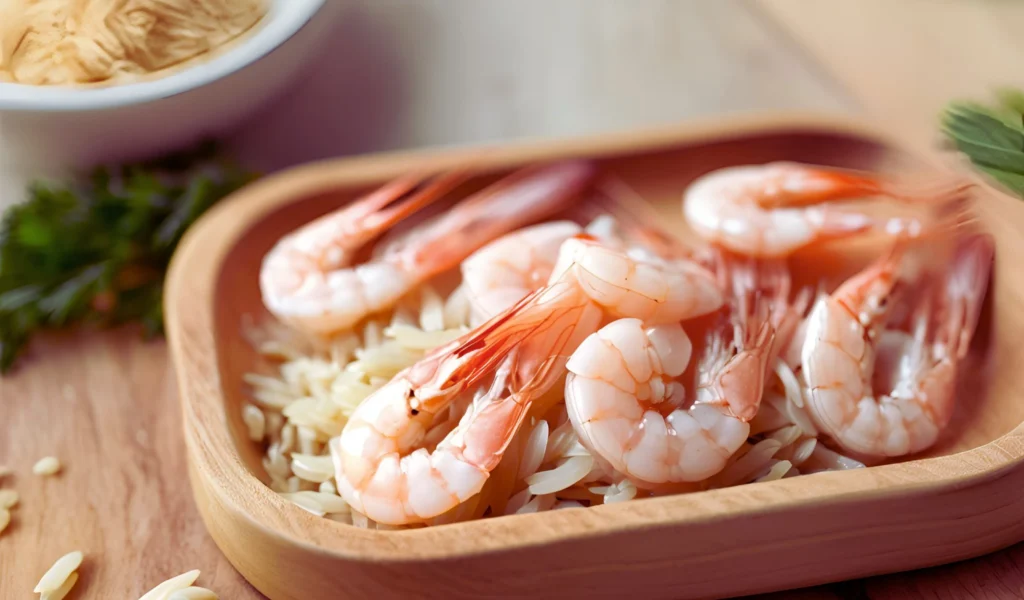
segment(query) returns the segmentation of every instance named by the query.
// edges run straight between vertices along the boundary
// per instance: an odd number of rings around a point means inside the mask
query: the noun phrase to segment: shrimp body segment
[[[261,293],[268,310],[283,321],[315,334],[329,334],[352,326],[370,314],[391,308],[400,298],[431,277],[456,266],[467,256],[494,238],[560,210],[588,184],[594,170],[589,164],[572,162],[516,173],[462,202],[438,218],[397,235],[375,250],[369,261],[355,265],[355,256],[361,249],[396,224],[447,194],[465,179],[462,174],[448,174],[422,186],[416,180],[401,180],[390,184],[350,205],[316,220],[283,238],[266,256],[260,272]]]
[[[563,242],[551,280],[566,277],[574,278],[588,295],[612,316],[638,318],[649,324],[670,323],[707,314],[719,309],[724,301],[722,290],[711,272],[695,263],[687,260],[663,261],[644,251],[624,251],[606,246],[585,233]]]
[[[357,510],[378,522],[394,525],[423,522],[446,512],[479,492],[519,428],[533,399],[548,391],[562,375],[566,358],[589,332],[597,329],[602,313],[571,281],[537,290],[501,314],[458,339],[434,351],[398,375],[357,407],[340,436],[330,442],[339,494]],[[488,392],[471,406],[455,428],[431,451],[422,446],[431,422],[461,394],[468,393],[493,375]]]
[[[503,311],[533,291],[545,285],[553,272],[562,242],[584,231],[579,225],[571,221],[555,221],[532,226],[506,235],[481,248],[463,262],[461,267],[463,278],[473,310],[472,317],[475,324],[486,320]]]
[[[563,261],[579,263],[580,256],[597,252],[596,248],[602,247],[619,262],[633,263],[639,261],[639,269],[644,270],[647,262],[653,269],[668,256],[684,262],[692,256],[683,252],[681,245],[651,223],[642,221],[615,204],[613,214],[601,213],[585,228],[572,221],[557,221],[540,224],[510,233],[490,243],[466,259],[462,265],[463,280],[473,307],[472,320],[476,324],[493,316],[553,279],[556,269],[560,277],[565,266],[556,268],[562,245],[570,238],[577,237],[594,242],[581,247],[579,242],[571,243]]]
[[[679,323],[666,323],[647,327],[640,319],[628,318],[612,322],[587,338],[574,353],[567,364],[566,405],[570,419],[582,443],[596,456],[640,487],[650,488],[669,483],[700,481],[722,470],[728,459],[747,439],[749,425],[726,414],[717,407],[701,404],[683,409],[685,391],[678,379],[686,369],[692,354],[691,341]]]
[[[894,457],[918,452],[933,445],[953,413],[959,364],[966,354],[978,320],[995,250],[991,238],[978,235],[969,238],[959,245],[943,285],[917,299],[911,334],[883,329],[890,308],[887,301],[896,282],[899,253],[888,257],[843,284],[835,293],[818,301],[808,319],[807,335],[801,354],[808,392],[808,406],[817,425],[845,449],[867,456]],[[874,383],[885,386],[886,393],[875,396]]]
[[[685,192],[683,202],[684,217],[695,232],[709,242],[744,255],[762,257],[784,257],[806,246],[876,230],[891,236],[912,237],[921,234],[928,224],[919,218],[885,218],[869,216],[851,207],[844,207],[838,202],[881,196],[905,203],[927,202],[937,204],[958,198],[965,188],[961,183],[924,190],[903,189],[876,176],[794,163],[777,162],[767,164],[724,168],[699,177]]]

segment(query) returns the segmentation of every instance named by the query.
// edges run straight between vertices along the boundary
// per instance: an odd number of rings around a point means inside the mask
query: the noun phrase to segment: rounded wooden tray
[[[240,331],[244,314],[263,314],[256,280],[262,256],[282,234],[400,173],[472,163],[493,176],[526,163],[572,157],[591,157],[629,183],[669,218],[678,222],[680,192],[697,175],[720,166],[783,159],[873,169],[928,164],[878,132],[846,120],[801,116],[772,116],[690,124],[651,132],[611,135],[566,141],[382,155],[330,161],[294,169],[254,184],[217,207],[189,232],[173,262],[166,294],[170,342],[179,380],[192,487],[207,528],[226,556],[254,586],[273,600],[336,598],[609,597],[689,598],[736,595],[796,587],[944,563],[996,550],[1023,539],[1024,439],[1021,361],[1023,274],[1008,261],[998,261],[978,342],[989,349],[986,370],[974,369],[949,434],[927,456],[896,464],[597,507],[507,517],[408,531],[368,531],[315,517],[275,495],[264,483],[259,448],[247,440],[238,410],[246,396],[241,377],[258,359]],[[981,222],[997,239],[997,256],[1024,255],[1024,205],[993,193],[980,202]]]

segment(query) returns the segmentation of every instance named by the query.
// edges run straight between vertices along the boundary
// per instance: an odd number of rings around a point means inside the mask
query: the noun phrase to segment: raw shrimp
[[[564,250],[563,263],[578,263],[583,254],[594,254],[598,263],[605,262],[603,269],[590,265],[582,271],[582,282],[596,292],[608,293],[600,281],[621,289],[636,288],[648,292],[646,299],[656,304],[668,302],[667,312],[679,311],[682,319],[714,311],[721,303],[721,292],[711,284],[708,271],[686,259],[664,260],[658,251],[666,248],[659,232],[633,222],[622,230],[617,219],[609,215],[601,215],[584,229],[570,220],[545,223],[508,234],[476,252],[463,263],[463,280],[473,305],[474,321],[479,322],[500,312],[547,282],[558,278],[565,269],[558,266],[560,253]],[[612,306],[609,311],[616,316],[625,316],[637,307],[623,307],[624,313]],[[674,288],[682,295],[672,298],[658,296]],[[638,269],[634,275],[621,272],[621,267],[626,264]],[[666,276],[660,287],[656,281],[659,274]],[[647,246],[648,241],[658,243],[657,249]],[[617,300],[608,296],[607,301],[614,305]],[[563,244],[571,238],[576,238],[571,244]]]
[[[565,358],[599,323],[601,312],[573,281],[566,281],[539,289],[490,321],[434,352],[399,374],[363,402],[350,418],[341,435],[330,442],[338,491],[354,509],[379,522],[393,525],[423,522],[444,513],[478,493],[502,457],[534,399],[546,392],[563,374]],[[488,376],[496,374],[489,392],[467,412],[457,425],[431,452],[421,446],[435,415],[446,409],[457,396],[472,390]]]
[[[763,302],[767,308],[771,325],[774,330],[774,343],[772,358],[780,357],[793,367],[797,366],[806,328],[806,316],[813,293],[812,287],[804,287],[791,299],[792,280],[790,270],[784,259],[757,259],[735,255],[717,248],[712,254],[716,272],[719,276],[720,285],[728,291],[727,295],[740,315],[746,315],[751,302]]]
[[[383,248],[377,248],[368,262],[354,266],[356,253],[391,226],[445,195],[465,178],[460,174],[448,174],[418,189],[416,180],[401,179],[342,209],[314,221],[282,239],[265,258],[260,275],[261,290],[267,309],[282,320],[314,334],[329,334],[352,326],[368,315],[389,308],[421,282],[441,272],[456,267],[462,259],[492,239],[564,208],[589,182],[594,168],[588,163],[572,162],[516,173],[455,206],[439,218],[398,235]]]
[[[876,230],[892,236],[912,237],[921,233],[929,224],[926,219],[911,217],[873,217],[849,207],[843,208],[834,202],[882,196],[904,203],[927,203],[936,207],[947,207],[962,199],[968,184],[956,182],[924,189],[911,189],[885,180],[879,176],[794,163],[779,162],[762,165],[725,168],[707,174],[693,182],[684,194],[683,211],[688,224],[707,241],[745,255],[764,257],[782,257],[816,243]]]
[[[744,422],[748,422],[755,417],[760,406],[768,371],[775,357],[774,345],[776,330],[768,319],[767,304],[761,295],[752,307],[743,302],[733,309],[733,315],[721,317],[717,325],[709,329],[703,350],[696,367],[696,404],[708,404],[721,408],[730,416]]]
[[[700,274],[674,266],[639,261],[603,247],[584,235],[563,242],[552,283],[534,291],[502,313],[458,339],[428,354],[364,401],[348,421],[340,437],[331,441],[339,493],[358,511],[379,522],[394,524],[422,522],[445,512],[479,492],[515,434],[532,401],[549,389],[564,373],[565,363],[585,337],[596,331],[607,310],[617,314],[633,311],[672,321],[720,307],[722,297],[709,273]],[[494,387],[482,407],[472,409],[432,452],[420,447],[434,416],[447,407],[457,396],[470,390],[501,367],[508,371],[495,386],[511,393],[501,398]],[[710,289],[674,291],[670,286],[705,286],[710,281]]]
[[[627,318],[610,323],[584,341],[569,360],[566,384],[566,407],[573,426],[583,444],[610,467],[642,488],[653,488],[665,484],[700,481],[721,471],[729,458],[747,439],[750,425],[727,414],[717,406],[696,404],[687,409],[683,408],[685,389],[678,379],[686,369],[692,354],[692,342],[678,322],[647,326],[639,319]]]
[[[803,370],[808,388],[808,405],[819,428],[847,450],[867,456],[894,457],[918,452],[933,445],[953,413],[959,362],[965,357],[977,323],[995,249],[990,236],[974,235],[959,244],[942,286],[915,299],[912,337],[883,329],[891,309],[890,297],[897,283],[902,250],[898,249],[841,285],[832,295],[819,299],[809,318],[807,336],[802,353]],[[875,396],[873,382],[884,384],[888,394]]]
[[[584,288],[587,294],[611,316],[638,318],[651,325],[679,321],[707,314],[719,309],[723,302],[723,294],[712,273],[695,263],[687,260],[663,260],[646,251],[624,251],[604,245],[590,235],[582,234],[563,242],[552,277],[553,281],[569,275]]]
[[[584,230],[581,226],[571,221],[555,221],[532,226],[506,235],[481,248],[463,262],[461,269],[465,286],[472,305],[472,319],[474,325],[486,320],[500,313],[533,291],[545,285],[551,276],[562,242]]]

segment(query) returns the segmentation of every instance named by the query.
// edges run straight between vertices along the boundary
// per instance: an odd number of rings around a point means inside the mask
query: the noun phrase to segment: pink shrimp
[[[668,264],[641,261],[597,244],[586,235],[564,241],[552,283],[533,292],[494,318],[409,367],[359,405],[339,437],[331,442],[339,493],[358,511],[381,523],[398,524],[421,522],[444,513],[479,492],[515,434],[533,400],[548,390],[563,374],[566,360],[586,337],[596,330],[606,314],[629,315],[636,313],[659,322],[671,322],[718,309],[722,298],[711,275]],[[495,372],[507,372],[478,409],[467,412],[458,425],[431,452],[421,446],[434,415]],[[686,285],[696,289],[672,290]],[[500,395],[507,387],[509,396]]]
[[[354,509],[379,522],[398,525],[425,521],[444,513],[478,493],[502,457],[534,399],[548,390],[561,375],[564,359],[590,330],[596,329],[602,313],[573,282],[566,282],[537,290],[505,312],[453,342],[434,351],[399,374],[360,405],[349,420],[340,436],[331,441],[338,491]],[[469,410],[454,429],[431,452],[421,446],[435,415],[446,409],[457,396],[471,390],[496,372],[495,382],[477,410]]]
[[[570,274],[612,317],[627,317],[638,318],[649,324],[675,322],[704,315],[719,309],[723,302],[723,293],[712,273],[695,263],[685,260],[663,260],[649,253],[632,253],[609,247],[586,233],[567,240],[562,247],[552,276],[553,280]]]
[[[398,179],[359,201],[312,222],[282,239],[266,256],[260,274],[261,291],[267,308],[282,320],[316,334],[329,334],[352,326],[370,314],[387,309],[422,282],[457,265],[471,253],[494,238],[563,209],[589,182],[594,170],[588,163],[566,163],[518,172],[455,206],[437,219],[401,233],[376,250],[368,262],[354,265],[357,252],[392,226],[451,191],[466,178],[461,172],[444,175],[424,184],[413,178]]]
[[[709,242],[741,254],[760,257],[783,257],[805,247],[831,240],[853,236],[872,230],[899,237],[915,237],[928,227],[928,219],[904,217],[874,217],[850,207],[844,207],[838,202],[882,196],[904,203],[928,204],[934,207],[949,207],[962,198],[970,184],[957,181],[918,189],[912,189],[875,175],[802,164],[781,162],[769,164],[732,167],[714,171],[695,180],[683,195],[683,215],[695,232]]]
[[[638,487],[651,490],[665,484],[701,481],[721,471],[747,439],[750,427],[746,420],[729,413],[732,404],[756,407],[760,400],[772,343],[772,328],[766,321],[753,332],[742,331],[735,348],[730,337],[736,330],[730,325],[714,329],[699,359],[700,384],[695,402],[685,408],[685,389],[680,380],[692,357],[692,342],[678,321],[646,326],[640,319],[626,318],[612,322],[585,339],[567,363],[566,402],[569,417],[582,444],[609,469],[631,480]]]
[[[461,268],[465,287],[472,306],[472,318],[475,325],[500,313],[533,291],[547,284],[553,270],[561,246],[564,241],[582,232],[583,228],[571,221],[553,221],[525,228],[506,235],[485,246],[463,261]]]
[[[921,294],[914,300],[913,333],[911,337],[884,329],[892,308],[891,296],[899,281],[899,268],[903,252],[900,247],[817,302],[808,320],[807,337],[802,350],[802,364],[808,390],[808,405],[817,426],[846,450],[866,456],[893,457],[919,452],[934,444],[953,414],[958,365],[964,358],[975,330],[989,276],[994,250],[992,238],[982,235],[969,236],[960,243],[943,283],[933,294]],[[886,385],[887,393],[878,396],[873,388],[876,381]]]
[[[732,315],[722,315],[715,326],[708,331],[703,349],[696,368],[696,403],[714,405],[745,424],[755,417],[760,405],[768,371],[775,357],[774,346],[776,331],[769,319],[767,304],[762,297],[751,306],[746,302],[740,302],[734,307]]]

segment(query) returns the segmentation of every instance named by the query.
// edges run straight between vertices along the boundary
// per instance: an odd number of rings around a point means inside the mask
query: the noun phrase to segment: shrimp
[[[602,213],[584,229],[572,221],[559,221],[541,224],[511,233],[492,242],[469,257],[462,265],[463,280],[473,305],[474,322],[489,318],[561,274],[556,267],[558,257],[565,241],[573,237],[588,242],[575,242],[568,246],[574,252],[594,252],[594,248],[603,247],[606,256],[616,256],[612,261],[624,261],[651,268],[643,271],[647,274],[673,262],[664,260],[662,251],[669,250],[669,256],[680,257],[677,246],[671,248],[663,233],[640,222],[627,222],[623,229],[617,218]],[[678,258],[676,263],[679,268],[666,271],[672,278],[667,284],[675,287],[686,286],[696,303],[692,311],[686,312],[683,317],[697,316],[716,309],[721,303],[705,275],[707,271],[683,258]],[[565,260],[572,262],[577,258],[573,255],[566,255]],[[709,297],[699,296],[702,291],[709,292]],[[681,276],[690,278],[684,282],[679,280]],[[709,309],[702,304],[716,305]],[[641,275],[641,281],[650,279]],[[585,249],[578,244],[588,244]]]
[[[707,314],[718,310],[723,304],[723,293],[711,272],[695,263],[687,260],[663,260],[647,252],[624,251],[604,245],[588,234],[580,234],[563,243],[551,279],[572,276],[611,317],[629,317],[638,318],[651,325],[674,322]]]
[[[602,313],[572,281],[566,281],[537,290],[480,327],[434,351],[399,374],[363,402],[351,416],[340,436],[330,441],[338,492],[354,509],[379,522],[394,525],[423,522],[444,513],[478,493],[502,457],[534,399],[546,392],[561,377],[565,359],[590,331],[596,330]],[[495,376],[487,395],[465,414],[456,427],[431,451],[421,446],[435,416],[446,409],[459,395],[469,392],[491,374]]]
[[[778,357],[792,367],[799,366],[799,356],[806,329],[806,315],[813,293],[812,287],[802,287],[791,301],[792,277],[786,261],[782,259],[756,259],[735,255],[719,249],[712,253],[721,286],[729,291],[728,295],[741,315],[746,313],[746,305],[752,300],[767,305],[771,325],[774,330],[774,346],[771,359]]]
[[[767,315],[767,303],[762,296],[755,304],[752,310],[746,306],[746,302],[739,303],[732,316],[721,316],[717,325],[708,330],[703,352],[696,367],[696,404],[709,404],[723,409],[732,417],[747,423],[755,417],[760,405],[767,375],[777,351],[775,347],[776,331]]]
[[[355,411],[339,437],[330,442],[339,493],[358,511],[379,522],[390,524],[423,522],[446,512],[479,492],[504,454],[534,399],[547,392],[563,374],[567,359],[587,336],[596,331],[609,310],[618,314],[636,309],[640,314],[675,321],[702,310],[716,310],[721,303],[721,295],[708,272],[695,278],[700,285],[711,281],[709,290],[676,292],[666,286],[689,286],[692,273],[667,264],[642,262],[603,247],[587,237],[572,237],[561,245],[557,268],[549,284],[537,289],[499,315],[419,360],[365,400]],[[421,446],[434,416],[445,409],[461,394],[469,392],[488,376],[505,371],[496,387],[511,392],[505,397],[493,388],[480,408],[469,412],[431,452]]]
[[[685,389],[678,380],[689,364],[693,348],[689,337],[677,321],[648,326],[640,319],[626,318],[612,322],[585,339],[568,361],[565,394],[567,412],[581,443],[596,457],[641,488],[650,489],[666,484],[701,481],[721,471],[729,459],[746,441],[749,431],[748,424],[725,413],[721,408],[707,404],[696,404],[684,410]]]
[[[734,167],[717,170],[698,178],[685,192],[683,200],[684,217],[695,232],[709,242],[749,256],[768,257],[784,257],[802,248],[818,243],[852,236],[875,230],[890,236],[916,237],[929,225],[926,220],[914,217],[874,217],[850,208],[841,208],[834,202],[882,196],[904,203],[928,203],[934,206],[952,206],[955,200],[960,200],[970,184],[957,182],[928,189],[910,189],[873,175],[794,163],[779,162],[770,164]]]
[[[802,351],[803,372],[808,390],[808,405],[816,425],[845,449],[865,456],[892,457],[915,453],[930,447],[950,420],[954,406],[958,365],[965,357],[978,320],[994,253],[993,240],[986,235],[967,236],[958,246],[942,285],[916,299],[912,336],[884,329],[892,304],[890,300],[899,281],[898,272],[903,251],[898,248],[840,286],[834,293],[819,300],[809,316],[807,335]],[[886,384],[887,394],[876,396],[873,388],[875,383]]]
[[[498,314],[547,283],[553,271],[560,247],[565,240],[582,232],[583,228],[571,221],[555,221],[532,226],[501,237],[477,251],[463,262],[461,268],[463,279],[472,307],[472,324],[477,324]]]
[[[490,240],[561,209],[588,185],[594,171],[589,163],[571,162],[536,170],[520,171],[462,202],[436,220],[397,235],[363,264],[354,265],[357,252],[392,226],[453,190],[465,177],[460,173],[447,174],[421,186],[410,177],[396,181],[346,207],[327,215],[284,237],[265,257],[260,274],[261,291],[268,310],[283,321],[312,333],[324,335],[348,328],[370,314],[387,309],[425,280],[451,268]]]

